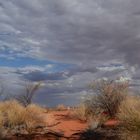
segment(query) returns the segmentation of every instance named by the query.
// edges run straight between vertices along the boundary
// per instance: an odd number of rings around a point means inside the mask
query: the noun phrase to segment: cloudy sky
[[[44,82],[44,86],[37,94],[34,100],[39,103],[53,106],[60,103],[68,104],[76,104],[81,98],[87,94],[88,90],[87,86],[91,81],[103,78],[117,78],[128,79],[133,87],[138,88],[140,83],[140,73],[139,69],[140,65],[140,0],[60,0],[0,0],[0,79],[5,87],[5,94],[13,94],[22,92],[24,83],[26,80],[33,82],[40,81],[40,80]]]

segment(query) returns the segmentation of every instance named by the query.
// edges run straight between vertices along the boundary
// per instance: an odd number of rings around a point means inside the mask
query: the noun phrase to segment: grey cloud
[[[139,56],[140,48],[140,28],[139,30],[140,22],[140,12],[139,8],[140,4],[140,0],[119,0],[115,1],[109,0],[61,0],[21,0],[23,1],[15,0],[0,0],[0,48],[8,49],[8,56],[12,58],[21,57],[30,57],[38,59],[47,59],[57,62],[62,62],[74,64],[75,68],[66,70],[66,71],[55,73],[48,73],[44,70],[38,70],[25,73],[21,71],[15,71],[16,76],[28,79],[33,81],[40,80],[45,80],[51,82],[51,89],[49,86],[49,92],[57,92],[55,88],[60,92],[69,91],[73,89],[71,88],[84,90],[88,82],[103,77],[107,77],[112,78],[120,76],[124,76],[132,78],[132,82],[138,78],[139,72],[138,71],[131,72],[131,67],[139,68],[140,64],[140,54]],[[97,69],[97,66],[114,64],[119,63],[126,68],[124,69],[119,69],[111,71],[101,71]],[[0,49],[0,57],[6,57]],[[56,88],[57,82],[61,89]]]
[[[29,45],[30,51],[28,52],[23,52],[24,54],[29,55],[33,57],[41,57],[45,59],[47,58],[63,62],[63,61],[77,64],[80,62],[83,64],[89,63],[93,65],[98,62],[101,63],[112,60],[117,61],[125,61],[132,64],[136,58],[139,58],[137,53],[139,50],[137,46],[140,42],[135,43],[138,32],[139,20],[137,16],[136,18],[134,13],[139,12],[138,6],[140,1],[135,1],[129,0],[113,2],[109,0],[105,1],[90,1],[92,0],[84,1],[77,1],[60,0],[59,2],[55,0],[41,1],[35,0],[35,2],[25,0],[20,2],[16,0],[2,2],[5,7],[2,14],[9,17],[9,24],[16,30],[22,32],[15,39],[19,41],[20,47],[18,46],[17,48],[22,50],[25,45]],[[24,37],[29,37],[33,40],[40,42],[40,46],[33,47],[33,45],[29,43],[20,40]],[[137,51],[131,49],[131,43],[135,47]],[[14,39],[12,36],[12,43]],[[129,51],[123,51],[127,49]],[[34,54],[30,53],[34,52]],[[129,56],[133,56],[130,58]]]
[[[29,80],[34,81],[51,80],[62,80],[66,78],[66,77],[63,72],[53,73],[48,73],[37,71],[34,72],[28,73],[29,74],[24,74],[23,77]]]

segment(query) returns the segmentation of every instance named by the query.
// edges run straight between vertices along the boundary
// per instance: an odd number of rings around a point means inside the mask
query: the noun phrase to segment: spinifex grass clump
[[[56,110],[61,111],[67,110],[66,109],[65,105],[61,104],[58,104],[56,108]]]
[[[44,112],[44,111],[45,110],[40,107],[36,105],[32,105],[32,104],[26,107],[25,107],[18,102],[14,100],[10,100],[12,101],[0,102],[0,126],[6,129],[7,128],[13,129],[18,126],[23,125],[24,125],[24,126],[27,131],[32,129],[36,127],[38,125],[42,123],[43,123],[42,119],[40,115],[42,115],[40,114]]]
[[[85,104],[83,103],[79,104],[74,110],[74,112],[73,117],[82,121],[87,121],[88,114],[86,112],[87,108]]]
[[[121,122],[122,122],[122,126],[123,130],[130,132],[135,132],[140,134],[140,97],[134,96],[136,97],[132,96],[130,96],[126,98],[127,99],[123,101],[120,106],[119,109],[118,117]]]

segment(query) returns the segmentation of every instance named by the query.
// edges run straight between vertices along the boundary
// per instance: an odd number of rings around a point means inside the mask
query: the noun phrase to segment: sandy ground
[[[29,140],[58,140],[58,138],[58,137],[62,137],[59,140],[79,140],[80,136],[78,135],[73,135],[77,133],[80,134],[80,132],[84,132],[88,127],[88,123],[87,122],[83,122],[73,117],[73,111],[71,110],[66,110],[64,111],[51,111],[48,113],[44,113],[41,115],[43,120],[45,124],[43,125],[46,125],[50,131],[51,132],[53,132],[53,136],[52,134],[50,135],[47,134],[47,136],[42,136],[31,138],[30,136]],[[115,125],[117,125],[118,121],[112,119],[104,123],[104,126],[111,127]],[[54,136],[54,132],[57,133],[62,134],[61,136],[55,135]],[[20,140],[15,138],[11,139],[9,140]],[[26,140],[26,138],[20,138],[20,139],[21,140]],[[95,139],[95,136],[93,136],[93,139]],[[88,140],[87,138],[86,140]]]
[[[79,120],[72,118],[70,114],[73,112],[69,111],[51,111],[50,113],[46,114],[46,118],[44,115],[44,119],[46,124],[50,130],[64,134],[64,136],[69,137],[73,134],[79,132],[80,132],[86,129],[87,128],[87,124],[86,122],[82,122]]]

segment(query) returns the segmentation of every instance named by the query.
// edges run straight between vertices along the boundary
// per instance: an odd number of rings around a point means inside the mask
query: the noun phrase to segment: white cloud
[[[122,65],[117,65],[113,64],[115,65],[108,65],[102,66],[98,66],[97,69],[104,71],[108,71],[121,70],[125,70],[126,68]]]

